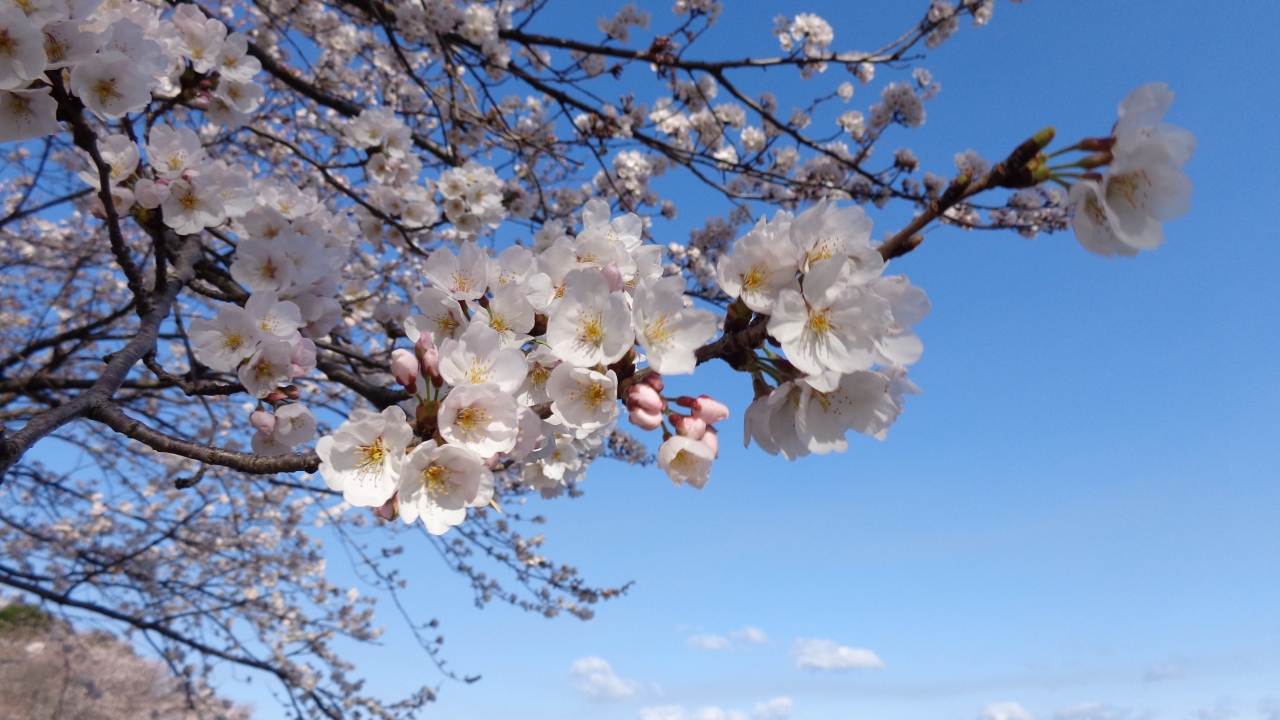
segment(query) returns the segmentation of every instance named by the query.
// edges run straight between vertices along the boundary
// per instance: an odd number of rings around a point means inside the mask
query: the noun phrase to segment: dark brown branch
[[[157,451],[182,456],[208,464],[220,466],[243,472],[260,475],[287,472],[315,472],[319,466],[319,457],[313,452],[272,457],[217,448],[173,437],[154,429],[127,415],[117,406],[107,401],[93,406],[85,413],[85,417],[103,423],[122,435],[138,441]]]

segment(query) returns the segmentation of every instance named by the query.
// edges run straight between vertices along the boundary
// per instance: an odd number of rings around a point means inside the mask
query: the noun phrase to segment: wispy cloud
[[[1007,701],[1006,702],[994,703],[986,705],[979,714],[979,720],[1035,720],[1033,715],[1017,702]]]
[[[714,651],[728,649],[733,645],[728,637],[717,635],[700,634],[689,637],[686,641],[686,646],[696,649]]]
[[[639,684],[632,681],[624,680],[617,676],[608,662],[601,658],[592,656],[579,659],[572,664],[571,673],[576,678],[574,686],[586,699],[616,702],[632,699],[636,696],[640,688]]]
[[[1110,705],[1098,703],[1082,703],[1058,710],[1054,716],[1057,720],[1117,720],[1125,716],[1124,712]]]
[[[796,658],[796,667],[823,670],[839,670],[859,668],[884,668],[884,662],[871,650],[839,645],[835,640],[798,638],[794,643],[792,651]]]
[[[750,626],[746,626],[738,630],[731,631],[727,635],[705,634],[697,634],[687,638],[686,645],[694,649],[716,651],[740,648],[767,643],[769,639],[767,634],[761,629]]]
[[[768,635],[762,630],[758,628],[750,626],[746,626],[741,629],[730,633],[730,637],[744,644],[766,644],[769,640]]]
[[[1176,677],[1183,673],[1179,667],[1171,665],[1155,666],[1149,670],[1143,675],[1143,680],[1147,682],[1155,682]]]
[[[728,710],[713,706],[703,707],[693,712],[677,705],[648,707],[641,710],[639,714],[639,720],[789,720],[792,712],[792,700],[787,697],[778,697],[766,702],[757,703],[751,712]]]
[[[1220,702],[1218,704],[1201,708],[1197,711],[1196,715],[1199,720],[1228,720],[1238,714],[1229,702]]]

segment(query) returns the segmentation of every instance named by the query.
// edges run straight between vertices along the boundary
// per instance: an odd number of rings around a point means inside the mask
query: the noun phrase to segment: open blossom
[[[834,372],[795,381],[801,390],[796,413],[796,429],[798,435],[813,453],[843,452],[847,449],[846,432],[852,430],[882,439],[902,409],[890,393],[889,386],[894,378],[884,373],[872,371],[859,371],[843,375]]]
[[[248,38],[240,33],[233,33],[227,36],[217,57],[216,68],[223,79],[239,82],[249,82],[261,69],[261,63],[257,58],[247,54],[248,46]]]
[[[246,303],[245,308],[262,334],[275,336],[291,341],[299,337],[298,329],[303,325],[300,310],[294,302],[279,300],[275,292],[268,290],[254,292]]]
[[[448,443],[465,447],[483,457],[490,457],[496,454],[510,451],[515,446],[519,428],[519,406],[511,395],[494,384],[464,385],[453,388],[438,410],[439,431]]]
[[[0,8],[0,90],[11,90],[21,88],[44,72],[47,60],[44,47],[45,39],[44,35],[22,10],[16,7]]]
[[[225,304],[220,306],[216,316],[213,320],[197,319],[190,322],[189,335],[198,360],[215,371],[228,372],[234,370],[240,363],[253,355],[260,341],[260,332],[252,315],[246,309],[233,305]]]
[[[134,60],[120,52],[102,52],[89,61],[77,65],[71,72],[71,89],[84,103],[89,110],[103,120],[113,120],[121,118],[126,114],[142,110],[151,100],[150,88],[146,77],[135,70]]]
[[[431,534],[440,535],[465,520],[467,507],[480,507],[488,504],[493,497],[493,477],[482,458],[467,448],[451,445],[438,445],[434,440],[427,440],[419,445],[409,454],[399,475],[398,494],[401,517],[408,524],[420,519]]]
[[[183,173],[198,166],[206,160],[206,153],[199,138],[193,130],[187,127],[173,128],[163,123],[157,123],[150,131],[146,148],[149,163],[159,176],[168,179],[176,179],[182,177]]]
[[[527,370],[524,355],[519,349],[503,346],[499,334],[486,324],[472,323],[459,339],[445,338],[439,348],[439,372],[446,382],[453,386],[493,384],[506,393],[515,393],[524,382]]]
[[[664,374],[686,374],[694,372],[696,365],[695,350],[714,336],[717,330],[716,318],[711,311],[683,307],[683,302],[686,280],[682,277],[667,277],[638,283],[633,301],[633,316],[637,340],[645,351],[649,365],[657,372]]]
[[[182,179],[174,180],[169,186],[169,195],[161,204],[165,224],[180,234],[194,234],[204,229],[222,224],[226,218],[225,206],[217,185],[201,178],[190,181]]]
[[[459,302],[443,291],[435,288],[425,288],[414,296],[415,304],[421,314],[407,317],[404,324],[406,334],[410,341],[417,343],[421,335],[425,333],[431,337],[434,345],[438,346],[446,339],[457,339],[468,329],[470,321],[463,312]]]
[[[877,359],[875,341],[893,322],[890,304],[878,295],[850,283],[851,264],[846,258],[832,258],[815,264],[805,278],[803,293],[788,289],[782,291],[768,325],[770,334],[780,342],[789,361],[806,374],[817,374],[830,369],[848,372],[870,368]]]
[[[61,127],[56,118],[57,102],[51,97],[49,87],[28,91],[16,91],[0,90],[0,143],[15,142],[54,134],[60,131]]]
[[[456,300],[476,300],[486,292],[488,277],[488,258],[475,242],[467,242],[462,245],[459,256],[447,249],[439,249],[433,252],[427,260],[423,272],[436,287],[444,291]]]
[[[244,242],[237,248],[236,259],[231,265],[230,272],[233,278],[253,291],[268,291],[281,292],[288,289],[296,272],[294,264],[288,256],[277,247],[258,242]]]
[[[565,363],[555,367],[547,381],[546,390],[553,402],[553,409],[570,425],[585,430],[593,430],[614,422],[618,416],[617,393],[617,379],[612,370],[606,373]]]
[[[798,265],[794,247],[789,238],[790,214],[779,211],[771,222],[761,218],[754,228],[734,243],[732,254],[721,256],[717,266],[717,276],[722,290],[731,297],[739,298],[753,311],[770,314],[782,290],[799,290],[797,277]]]
[[[715,451],[708,445],[700,441],[681,435],[673,435],[660,446],[657,455],[657,465],[664,470],[676,485],[687,484],[700,489],[708,482],[712,462],[715,458]]]
[[[293,379],[292,347],[287,341],[271,337],[262,340],[254,353],[247,362],[239,366],[237,374],[246,391],[258,398],[264,398],[279,386]]]
[[[1069,200],[1074,213],[1073,224],[1077,238],[1086,249],[1099,254],[1133,256],[1141,250],[1153,249],[1164,242],[1163,223],[1181,216],[1189,210],[1192,184],[1181,168],[1191,157],[1195,147],[1195,137],[1183,129],[1162,122],[1174,96],[1163,83],[1151,83],[1135,89],[1120,103],[1120,119],[1114,132],[1113,160],[1101,176],[1087,176],[1071,188]]]
[[[528,300],[526,290],[513,282],[496,287],[487,307],[476,308],[474,318],[475,322],[492,328],[499,336],[504,347],[520,347],[529,339],[528,332],[532,329],[534,322],[534,309]]]
[[[622,292],[611,292],[606,278],[599,271],[584,268],[572,271],[566,275],[563,298],[556,307],[548,322],[547,342],[560,359],[578,366],[614,363],[629,351],[635,339],[631,316]]]
[[[352,505],[363,507],[377,507],[383,505],[396,491],[399,474],[405,458],[405,450],[413,435],[403,410],[397,406],[391,406],[379,413],[361,408],[354,409],[349,418],[332,435],[323,437],[317,442],[316,452],[320,459],[319,472],[330,489],[343,492],[344,499]]]
[[[878,251],[871,246],[870,241],[873,223],[860,206],[838,208],[834,202],[822,201],[795,217],[789,225],[788,234],[795,249],[800,272],[808,273],[814,264],[831,258],[846,257],[853,261],[849,283],[862,284],[880,275],[884,268],[884,262]]]

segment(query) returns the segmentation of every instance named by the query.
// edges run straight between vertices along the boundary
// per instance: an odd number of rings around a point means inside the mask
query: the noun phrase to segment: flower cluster
[[[1099,150],[1095,160],[1085,165],[1107,165],[1103,173],[1089,173],[1071,187],[1069,201],[1074,214],[1074,227],[1077,238],[1086,249],[1105,256],[1134,256],[1141,250],[1152,250],[1164,242],[1163,223],[1189,212],[1192,184],[1181,168],[1191,159],[1196,145],[1195,137],[1184,129],[1162,122],[1174,96],[1165,83],[1149,83],[1134,90],[1119,105],[1119,119],[1110,137],[1081,143],[1081,148]]]
[[[911,328],[929,313],[928,297],[903,276],[884,276],[885,263],[870,241],[871,221],[859,207],[840,209],[823,202],[797,216],[780,211],[771,221],[761,219],[753,229],[734,243],[732,254],[721,257],[718,267],[721,288],[747,311],[767,317],[767,330],[785,352],[785,359],[772,355],[750,359],[758,396],[746,412],[746,442],[753,438],[764,451],[792,459],[813,452],[843,451],[848,429],[882,438],[902,408],[902,394],[917,391],[905,377],[905,367],[919,359],[923,346]],[[765,375],[778,384],[769,386]]]
[[[662,247],[643,241],[643,221],[634,213],[611,219],[608,204],[598,198],[584,206],[582,230],[575,236],[559,235],[530,249],[516,244],[491,257],[473,241],[464,242],[458,252],[439,248],[427,258],[422,271],[430,284],[414,296],[417,313],[404,319],[404,332],[414,347],[393,352],[392,374],[414,396],[403,406],[354,416],[317,445],[324,480],[355,506],[384,507],[383,515],[423,520],[430,532],[441,532],[465,518],[464,508],[486,505],[492,497],[492,469],[518,469],[524,483],[551,497],[578,479],[612,432],[619,415],[619,387],[635,387],[636,363],[648,363],[640,372],[659,382],[659,374],[693,373],[696,349],[717,334],[716,320],[712,312],[686,306],[682,277],[663,277]],[[443,195],[476,200],[487,173],[477,165],[447,172],[439,184]],[[699,487],[707,480],[693,481],[683,461],[664,465],[672,476]],[[695,434],[673,415],[669,442]],[[649,430],[664,424],[660,414],[657,424],[641,418],[636,424]]]

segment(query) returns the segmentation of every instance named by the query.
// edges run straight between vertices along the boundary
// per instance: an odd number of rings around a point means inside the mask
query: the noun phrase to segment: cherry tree
[[[574,496],[591,463],[603,458],[655,467],[676,484],[700,488],[713,479],[721,435],[736,412],[745,444],[790,459],[848,449],[849,431],[882,439],[917,389],[908,376],[924,345],[912,328],[930,312],[927,293],[896,271],[932,224],[1033,235],[1071,229],[1087,252],[1132,257],[1163,242],[1162,224],[1188,211],[1193,136],[1162,121],[1174,95],[1161,83],[1144,84],[1121,101],[1115,126],[1054,149],[1055,130],[1011,129],[1010,154],[993,164],[970,150],[956,154],[955,168],[925,173],[909,148],[878,158],[876,146],[921,125],[941,85],[918,62],[962,27],[990,22],[994,0],[922,3],[920,20],[879,50],[841,50],[829,21],[806,12],[773,20],[776,55],[714,60],[698,50],[723,9],[717,0],[679,0],[659,17],[630,3],[586,37],[545,34],[565,7],[542,0],[269,0],[207,4],[133,0],[0,0],[0,141],[5,144],[0,355],[1,584],[59,611],[134,634],[192,688],[223,663],[266,676],[295,717],[407,717],[437,695],[433,686],[398,701],[368,695],[341,644],[377,639],[371,600],[328,580],[325,562],[339,553],[396,606],[443,678],[470,680],[446,666],[434,624],[403,611],[408,581],[394,558],[430,554],[469,579],[478,604],[509,601],[533,612],[590,617],[593,605],[626,589],[596,586],[540,554],[542,518],[521,513],[526,496]],[[735,374],[755,392],[747,408],[666,391],[663,377]],[[724,209],[681,242],[666,227],[681,209],[665,184],[669,174]],[[914,208],[909,223],[877,234],[864,206]],[[778,81],[806,88],[807,103],[784,112]]]

